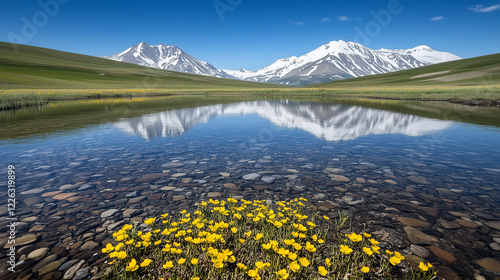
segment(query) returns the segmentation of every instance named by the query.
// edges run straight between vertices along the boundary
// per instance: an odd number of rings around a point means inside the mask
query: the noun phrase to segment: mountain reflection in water
[[[213,105],[154,113],[135,118],[126,119],[115,123],[116,127],[125,132],[135,134],[147,139],[158,137],[170,137],[182,135],[191,128],[199,124],[206,123],[217,116],[256,114],[280,127],[302,129],[318,138],[330,141],[352,140],[359,137],[378,134],[398,134],[410,136],[421,136],[446,129],[451,126],[453,122],[433,119],[357,106],[335,105],[307,102],[271,101],[252,101],[238,103]]]

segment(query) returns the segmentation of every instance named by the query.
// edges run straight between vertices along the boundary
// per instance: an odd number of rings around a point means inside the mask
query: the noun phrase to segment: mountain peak
[[[144,66],[166,70],[176,71],[225,78],[235,78],[222,71],[217,69],[212,65],[204,61],[199,60],[191,56],[175,46],[162,44],[156,45],[150,45],[143,41],[138,44],[120,53],[117,53],[105,58],[113,60],[136,64]]]

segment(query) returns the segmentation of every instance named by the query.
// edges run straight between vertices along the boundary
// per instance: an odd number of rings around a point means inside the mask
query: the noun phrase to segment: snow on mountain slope
[[[330,42],[304,55],[298,57],[294,56],[280,59],[270,65],[256,71],[246,71],[223,70],[229,74],[240,79],[262,82],[291,85],[303,85],[341,79],[384,73],[419,67],[435,63],[459,59],[459,57],[450,53],[436,51],[426,46],[419,46],[411,49],[397,50],[384,49],[378,50],[373,50],[356,43],[339,40]]]
[[[347,42],[341,40],[328,42],[312,51],[301,56],[292,56],[279,59],[270,65],[256,71],[250,71],[243,68],[239,70],[218,69],[206,62],[196,59],[175,46],[163,45],[153,46],[143,42],[124,51],[104,58],[162,69],[219,77],[278,84],[298,86],[356,77],[385,73],[414,68],[437,63],[460,59],[462,58],[450,53],[438,51],[424,45],[408,49],[386,49],[374,50],[353,42]]]
[[[179,48],[175,46],[161,44],[156,46],[150,45],[144,42],[142,42],[120,53],[114,54],[105,58],[118,61],[136,64],[144,66],[167,70],[177,71],[224,78],[235,78],[222,71],[217,69],[209,63],[197,59],[189,55]]]
[[[379,51],[386,52],[397,53],[410,55],[414,57],[418,60],[425,63],[431,64],[435,64],[450,61],[462,59],[462,58],[458,56],[448,52],[443,52],[434,50],[426,45],[422,45],[409,49],[396,49],[392,50],[386,49],[382,49]]]

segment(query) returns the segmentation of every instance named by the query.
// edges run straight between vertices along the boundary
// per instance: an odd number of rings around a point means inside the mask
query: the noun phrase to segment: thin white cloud
[[[305,25],[304,24],[304,22],[303,21],[299,21],[287,20],[288,23],[292,25],[299,26]]]
[[[442,16],[437,16],[435,17],[430,18],[431,21],[439,21],[445,18]]]
[[[498,5],[486,6],[482,5],[478,5],[471,7],[467,8],[470,10],[474,12],[487,13],[492,12],[496,10],[500,10],[500,4],[496,4]]]
[[[330,22],[332,20],[330,18],[326,17],[324,18],[323,19],[322,17],[321,22],[326,23]]]
[[[338,20],[341,21],[350,21],[350,18],[347,16],[338,16]]]

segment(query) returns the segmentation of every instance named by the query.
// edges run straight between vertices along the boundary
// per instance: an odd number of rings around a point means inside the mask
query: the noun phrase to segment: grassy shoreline
[[[307,88],[277,89],[204,89],[197,90],[189,89],[42,89],[36,90],[30,89],[0,90],[0,110],[12,110],[43,105],[53,102],[62,101],[100,99],[121,98],[154,97],[181,95],[232,96],[262,97],[275,98],[304,97],[356,98],[396,100],[441,101],[479,106],[500,106],[500,86],[463,86],[459,87],[443,87],[439,88],[433,87],[424,88],[420,87],[384,87],[362,88],[311,89]]]

